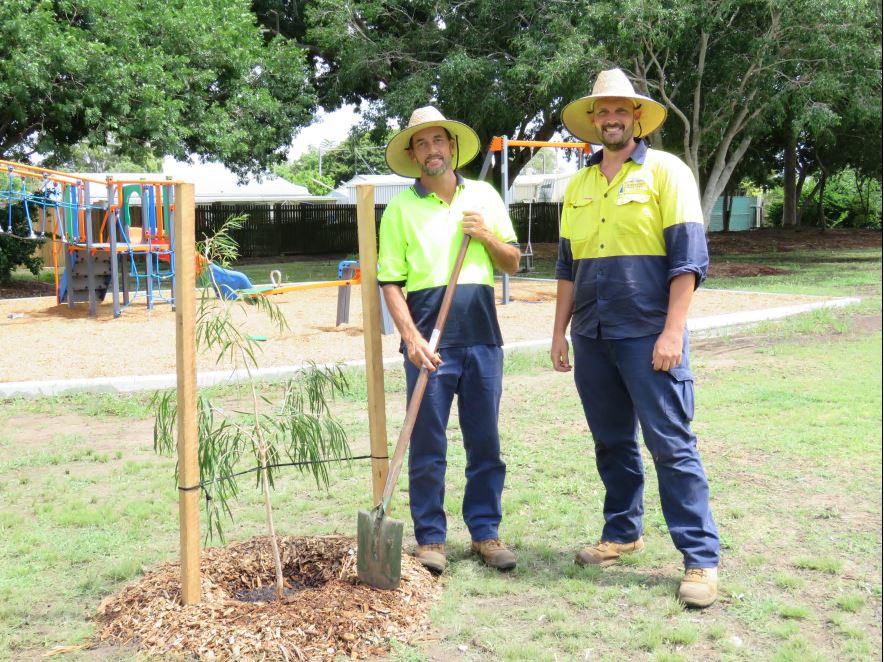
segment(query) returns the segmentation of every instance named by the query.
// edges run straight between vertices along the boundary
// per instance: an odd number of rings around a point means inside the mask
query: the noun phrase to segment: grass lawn
[[[553,373],[543,350],[508,355],[501,418],[507,473],[502,534],[519,555],[519,568],[505,575],[486,569],[468,554],[469,538],[460,517],[464,463],[457,418],[451,420],[447,500],[451,564],[442,598],[430,614],[439,639],[408,645],[394,642],[391,660],[623,660],[880,660],[882,654],[881,255],[845,250],[827,260],[798,258],[779,282],[748,285],[738,278],[709,284],[720,287],[867,296],[860,306],[770,323],[735,336],[696,343],[692,357],[698,384],[696,430],[712,491],[712,501],[723,544],[721,600],[707,611],[684,611],[674,598],[680,573],[680,557],[671,544],[660,509],[652,462],[646,455],[646,551],[606,570],[579,568],[573,554],[600,532],[603,491],[594,467],[591,442],[570,376]],[[50,648],[82,643],[94,629],[89,620],[101,600],[156,562],[177,557],[178,529],[174,461],[153,455],[148,396],[92,395],[3,402],[0,422],[0,659],[39,659]],[[332,483],[327,493],[295,472],[276,483],[276,523],[280,535],[355,534],[356,509],[369,505],[369,467],[364,461],[331,469]],[[334,406],[360,455],[368,448],[364,382],[355,372],[352,392]],[[226,535],[238,539],[264,534],[262,502],[247,478]],[[389,437],[394,440],[404,413],[404,381],[399,369],[386,372]],[[131,649],[59,653],[60,660],[131,660]],[[395,514],[408,520],[404,478],[394,498]],[[217,393],[232,406],[245,396],[244,390],[229,388]]]

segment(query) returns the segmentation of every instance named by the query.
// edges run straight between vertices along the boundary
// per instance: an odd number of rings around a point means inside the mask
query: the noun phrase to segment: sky
[[[328,114],[320,110],[316,121],[311,125],[300,130],[296,136],[289,152],[289,159],[296,159],[308,150],[309,146],[318,146],[324,141],[330,141],[334,143],[339,143],[345,140],[349,131],[360,119],[358,106],[349,105]]]

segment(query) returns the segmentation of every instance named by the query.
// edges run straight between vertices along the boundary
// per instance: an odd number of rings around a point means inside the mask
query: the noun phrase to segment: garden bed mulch
[[[236,595],[273,585],[275,575],[269,538],[258,538],[204,550],[201,556],[201,603],[184,607],[180,599],[180,565],[172,561],[156,567],[106,600],[98,607],[95,645],[129,646],[149,656],[207,660],[331,660],[342,657],[363,659],[388,653],[392,638],[404,643],[431,636],[427,612],[441,591],[440,582],[410,556],[402,554],[402,580],[398,590],[379,590],[359,582],[356,575],[356,539],[343,536],[281,537],[279,541],[287,589],[283,601],[252,602],[238,599]]]

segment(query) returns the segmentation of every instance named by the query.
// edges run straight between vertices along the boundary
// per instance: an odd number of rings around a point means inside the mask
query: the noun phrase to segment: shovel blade
[[[360,581],[380,589],[394,589],[398,587],[401,579],[401,560],[402,554],[403,522],[387,517],[379,508],[372,511],[359,511],[357,531],[357,574]]]

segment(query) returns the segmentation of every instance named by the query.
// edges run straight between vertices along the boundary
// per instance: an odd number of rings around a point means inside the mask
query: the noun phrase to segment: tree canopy
[[[881,56],[878,44],[881,30],[880,8],[867,0],[675,0],[655,0],[641,3],[519,0],[506,3],[505,11],[496,0],[321,0],[309,4],[279,1],[277,5],[300,8],[297,34],[311,44],[321,103],[327,107],[367,100],[375,126],[384,127],[390,118],[404,125],[413,108],[433,102],[448,116],[464,121],[477,130],[484,147],[495,134],[521,139],[548,140],[561,127],[560,112],[566,103],[588,93],[598,71],[618,65],[629,73],[639,91],[658,99],[669,108],[669,119],[654,142],[685,158],[701,185],[707,221],[713,204],[735,174],[752,143],[774,135],[782,152],[782,127],[788,115],[784,101],[791,98],[802,121],[808,121],[812,110],[826,104],[836,114],[839,98],[858,93],[881,99]],[[510,177],[515,177],[531,155],[525,149],[511,155]],[[880,121],[865,128],[874,132],[880,145]]]
[[[281,37],[265,38],[247,1],[179,0],[114,0],[7,0],[0,4],[0,21],[4,37],[0,44],[0,156],[9,159],[25,159],[38,154],[51,165],[67,161],[75,144],[107,145],[115,152],[143,162],[145,153],[185,158],[192,154],[219,160],[240,174],[266,169],[272,163],[282,161],[296,129],[309,123],[316,102],[303,49]]]

